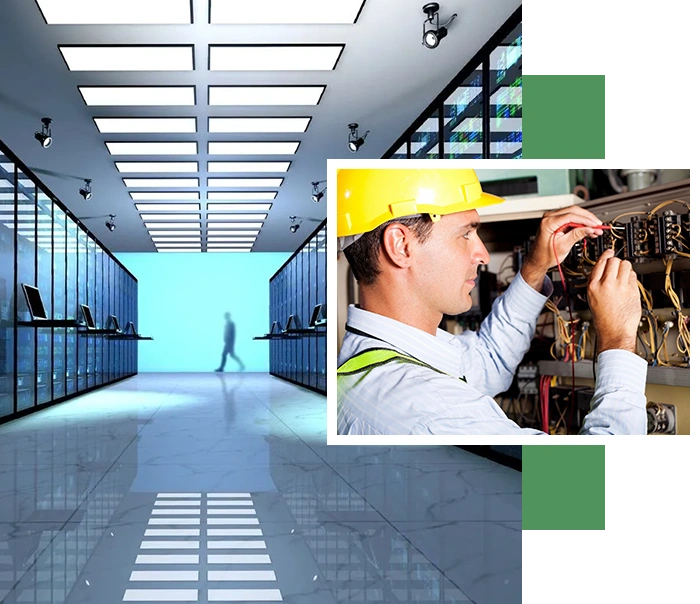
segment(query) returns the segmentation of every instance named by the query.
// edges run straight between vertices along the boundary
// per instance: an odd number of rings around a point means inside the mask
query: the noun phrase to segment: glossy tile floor
[[[278,601],[300,604],[367,602],[515,603],[521,601],[521,474],[454,447],[329,447],[325,445],[325,398],[263,374],[211,374],[145,374],[0,427],[0,602],[63,603]]]

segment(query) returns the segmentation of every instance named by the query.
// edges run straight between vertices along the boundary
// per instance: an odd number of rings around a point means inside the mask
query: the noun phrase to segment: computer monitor
[[[89,306],[81,304],[80,306],[84,317],[86,327],[89,329],[95,329],[95,325],[91,310]]]
[[[137,335],[137,332],[134,323],[131,321],[129,321],[126,326],[126,328],[125,333],[128,334],[133,335]]]
[[[293,314],[288,317],[284,330],[284,331],[288,331],[293,330],[298,328],[298,323],[297,316]]]
[[[33,320],[46,320],[48,319],[39,289],[30,285],[22,283],[21,285]]]
[[[325,304],[319,304],[314,307],[309,323],[309,327],[313,327],[325,321]]]
[[[108,320],[108,329],[113,329],[118,332],[122,332],[121,331],[117,317],[114,315],[109,315]]]

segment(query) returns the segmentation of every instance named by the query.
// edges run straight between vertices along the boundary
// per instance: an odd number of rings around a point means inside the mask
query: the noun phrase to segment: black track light
[[[86,201],[90,200],[92,196],[91,187],[91,179],[84,179],[85,186],[79,189],[79,193]]]
[[[35,138],[45,149],[50,147],[52,143],[52,139],[50,126],[52,122],[52,118],[45,117],[41,119],[42,124],[42,128],[41,132],[35,132]]]
[[[115,221],[116,215],[112,214],[109,215],[110,219],[109,220],[105,222],[105,225],[110,232],[114,231],[116,227]]]
[[[322,181],[315,181],[311,183],[313,188],[311,197],[313,202],[318,203],[322,200],[325,194],[327,187],[324,187],[321,191],[319,188],[319,184],[322,182],[327,182],[324,180]]]
[[[296,224],[294,224],[290,226],[290,230],[292,233],[296,233],[298,230],[300,225]]]
[[[423,33],[422,44],[429,49],[433,49],[437,47],[442,39],[448,35],[447,26],[456,18],[457,14],[453,14],[441,27],[438,13],[439,4],[434,1],[423,6],[423,12],[427,15],[427,19],[423,22]]]
[[[358,137],[358,129],[359,127],[357,123],[352,123],[347,125],[350,130],[348,137],[348,148],[352,153],[356,153],[359,149],[364,143],[366,138],[370,131],[366,131],[362,137]]]

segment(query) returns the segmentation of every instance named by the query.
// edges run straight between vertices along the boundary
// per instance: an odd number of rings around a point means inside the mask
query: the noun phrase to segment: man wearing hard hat
[[[338,434],[543,434],[535,429],[523,429],[509,419],[492,397],[507,389],[535,333],[536,322],[553,287],[546,272],[564,258],[579,239],[602,235],[602,222],[587,210],[575,206],[545,213],[531,252],[506,292],[498,298],[478,331],[455,336],[438,328],[444,314],[455,315],[468,311],[479,265],[489,263],[489,255],[478,235],[480,208],[504,201],[483,191],[473,169],[388,169],[340,169],[337,176],[338,226],[339,247],[344,251],[359,286],[360,305],[349,307],[346,333],[338,358]],[[646,434],[646,362],[635,354],[641,306],[636,276],[629,262],[619,260],[609,251],[602,255],[591,274],[587,296],[596,326],[599,355],[596,388],[581,434]]]

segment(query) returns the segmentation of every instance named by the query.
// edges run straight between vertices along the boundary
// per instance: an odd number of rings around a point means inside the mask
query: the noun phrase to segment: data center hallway
[[[115,385],[0,426],[0,602],[66,603],[278,601],[300,604],[368,602],[516,603],[521,601],[521,473],[455,447],[330,447],[326,445],[326,401],[323,397],[264,374],[142,374]]]

